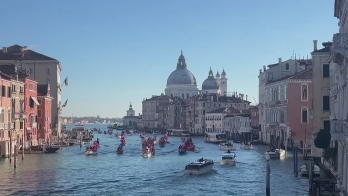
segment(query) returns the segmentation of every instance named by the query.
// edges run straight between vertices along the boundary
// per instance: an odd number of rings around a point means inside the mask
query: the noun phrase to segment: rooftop
[[[3,47],[3,48],[0,52],[0,60],[53,60],[58,61],[55,59],[50,57],[39,53],[29,49],[25,46],[21,46],[16,44],[16,45],[11,46],[7,47]]]

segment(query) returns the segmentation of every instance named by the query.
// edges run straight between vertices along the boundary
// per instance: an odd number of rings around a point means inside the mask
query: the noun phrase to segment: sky
[[[333,34],[338,32],[338,21],[334,16],[334,1],[300,0],[285,1],[257,0],[240,1],[234,0],[221,0],[217,1],[205,0],[122,0],[111,0],[95,1],[91,0],[55,1],[40,0],[30,1],[13,0],[2,2],[0,10],[0,47],[17,44],[28,47],[35,51],[59,60],[63,66],[62,79],[69,76],[69,85],[62,90],[62,102],[69,98],[68,106],[63,109],[63,116],[81,116],[124,117],[131,101],[137,114],[141,112],[143,99],[164,93],[168,76],[175,68],[181,49],[185,57],[188,69],[195,75],[199,89],[208,75],[210,66],[214,72],[225,69],[228,80],[228,91],[235,91],[248,95],[248,99],[254,104],[258,102],[258,74],[263,65],[277,63],[279,57],[286,61],[294,55],[307,58],[313,50],[313,39],[319,43],[332,40]]]

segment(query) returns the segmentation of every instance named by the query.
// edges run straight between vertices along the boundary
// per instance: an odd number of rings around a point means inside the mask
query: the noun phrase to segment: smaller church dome
[[[226,73],[224,69],[223,70],[223,71],[221,75],[224,76],[226,76]]]
[[[212,71],[210,67],[210,69],[209,74],[207,79],[203,82],[202,86],[202,90],[218,90],[219,88],[219,84],[217,80],[215,79]]]
[[[218,78],[220,77],[219,71],[218,70],[215,77]]]

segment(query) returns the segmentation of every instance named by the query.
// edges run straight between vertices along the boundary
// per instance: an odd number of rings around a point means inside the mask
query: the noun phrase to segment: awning
[[[40,105],[36,98],[35,97],[31,97],[31,98],[35,103],[36,105]]]

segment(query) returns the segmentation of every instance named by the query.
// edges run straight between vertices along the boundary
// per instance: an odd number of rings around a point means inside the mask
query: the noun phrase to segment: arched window
[[[301,115],[301,122],[305,124],[309,123],[308,122],[308,112],[307,108],[302,108]]]
[[[308,86],[306,85],[302,85],[302,89],[301,87],[302,91],[302,99],[300,100],[304,101],[308,101]]]

